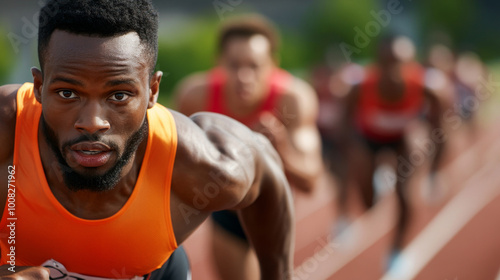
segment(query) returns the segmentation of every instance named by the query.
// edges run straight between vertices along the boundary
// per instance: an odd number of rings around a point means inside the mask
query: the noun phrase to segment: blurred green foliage
[[[467,41],[477,16],[477,11],[476,6],[473,0],[451,0],[431,1],[428,0],[424,1],[419,1],[418,4],[420,19],[420,29],[423,40],[427,45],[435,43],[443,43],[451,47],[457,47]],[[475,42],[467,42],[471,44]]]
[[[0,85],[2,85],[9,82],[8,79],[13,68],[15,61],[15,56],[12,55],[13,51],[9,40],[7,35],[8,33],[6,28],[0,26]]]
[[[176,30],[168,30],[164,33],[160,35],[159,48],[159,52],[157,64],[157,69],[165,72],[161,84],[159,102],[168,106],[171,105],[171,98],[174,88],[181,79],[195,72],[209,69],[213,64],[214,60],[216,33],[218,22],[217,18],[205,17],[199,17],[174,28]]]
[[[329,48],[336,51],[340,51],[338,44],[342,42],[349,44],[354,45],[355,27],[359,27],[363,30],[366,24],[374,19],[369,11],[376,10],[378,1],[374,0],[339,0],[333,1],[323,0],[321,1],[316,1],[312,10],[308,14],[304,26],[304,35],[307,42],[308,54],[307,61],[311,64],[315,64],[320,62],[324,59],[325,51]],[[371,43],[366,47],[362,49],[360,54],[355,56],[359,58],[365,57],[372,52],[375,44]]]
[[[280,53],[280,66],[295,73],[305,73],[314,66],[325,61],[326,52],[333,53],[337,63],[345,62],[345,58],[339,46],[341,42],[355,46],[356,27],[364,31],[367,24],[375,20],[372,13],[387,9],[387,2],[375,0],[318,0],[313,3],[310,10],[304,12],[304,17],[298,19],[300,28],[294,29],[278,26],[281,33],[282,41]],[[215,41],[218,27],[221,22],[212,10],[205,15],[195,17],[167,34],[162,34],[160,42],[160,51],[158,63],[159,69],[166,72],[162,83],[162,93],[160,101],[169,105],[172,92],[176,84],[184,77],[194,72],[206,70],[213,66],[215,57]],[[417,13],[417,26],[413,26],[423,44],[419,46],[422,54],[429,43],[435,39],[435,33],[447,34],[450,40],[455,45],[465,42],[479,50],[487,44],[478,40],[471,40],[471,30],[477,17],[476,3],[472,0],[444,0],[440,1],[426,0],[407,2],[402,0],[398,3],[406,10]],[[390,26],[380,28],[380,34],[374,37],[369,37],[370,41],[366,47],[359,48],[360,53],[354,53],[352,57],[354,61],[365,62],[373,56],[380,35],[391,30]],[[243,8],[239,7],[238,13],[244,13],[252,10],[247,7]],[[404,17],[404,14],[393,14],[392,17]],[[231,16],[236,16],[237,12],[231,12]]]
[[[304,11],[302,17],[289,19],[295,23],[290,27],[278,26],[282,37],[282,44],[280,54],[280,66],[296,74],[306,76],[311,67],[324,61],[326,51],[337,53],[334,59],[337,63],[344,59],[339,44],[343,42],[354,46],[355,28],[365,29],[368,22],[375,21],[371,12],[386,9],[386,1],[374,0],[317,0],[311,3],[311,9]],[[453,45],[475,50],[485,59],[497,58],[500,44],[500,36],[494,36],[496,27],[493,23],[496,18],[494,11],[489,11],[489,18],[484,15],[487,0],[481,0],[482,4],[473,0],[422,0],[416,1],[400,0],[406,11],[416,16],[413,22],[420,48],[425,50],[427,44],[434,39],[433,35],[439,31],[448,35]],[[170,107],[173,92],[179,81],[194,72],[207,70],[214,65],[216,37],[218,28],[222,21],[212,9],[201,14],[189,15],[180,21],[172,20],[172,15],[162,19],[160,28],[159,53],[157,69],[163,71],[164,75],[161,86],[160,102]],[[4,25],[0,29],[0,83],[8,82],[9,72],[18,56],[14,55],[7,36],[8,28]],[[361,52],[352,56],[355,61],[365,62],[373,55],[379,36],[375,36],[366,47],[360,48]],[[246,2],[223,17],[235,16],[240,13],[255,12],[251,7],[244,6]],[[380,32],[390,31],[390,27],[383,27]],[[403,20],[406,15],[392,15]]]
[[[469,30],[468,29],[472,24],[476,17],[476,7],[473,0],[449,0],[431,1],[427,0],[417,2],[420,10],[421,26],[422,33],[427,34],[432,34],[434,30],[439,30],[449,34],[449,36],[457,41],[463,41]]]

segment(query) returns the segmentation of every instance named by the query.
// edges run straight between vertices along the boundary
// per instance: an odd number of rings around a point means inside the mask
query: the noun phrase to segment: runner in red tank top
[[[395,187],[399,206],[399,214],[397,232],[394,243],[394,249],[399,250],[403,244],[403,239],[409,217],[409,209],[406,199],[406,183],[421,162],[415,162],[411,155],[415,152],[425,152],[422,158],[429,157],[434,159],[431,169],[436,170],[441,152],[442,137],[433,135],[440,133],[440,103],[436,97],[424,84],[424,75],[422,67],[411,59],[411,53],[407,54],[409,39],[402,37],[389,37],[383,39],[379,46],[377,63],[366,69],[363,81],[353,88],[348,98],[348,106],[344,124],[344,138],[346,157],[348,161],[347,168],[344,172],[342,192],[340,199],[341,212],[345,213],[347,194],[346,190],[348,182],[355,182],[360,189],[363,204],[367,208],[373,207],[375,194],[374,182],[378,186]],[[424,151],[414,151],[409,147],[414,147],[413,143],[407,143],[406,139],[410,127],[423,116],[426,116],[431,128],[432,141],[426,141],[431,149]],[[385,154],[386,162],[383,166],[394,170],[393,175],[375,176],[375,172],[381,173],[380,157],[383,150],[397,155],[396,157]]]
[[[273,114],[278,118],[280,117],[278,107],[281,96],[287,88],[289,88],[293,77],[287,72],[281,69],[275,68],[269,76],[267,82],[267,92],[257,108],[253,111],[246,115],[242,115],[234,114],[226,102],[224,90],[228,77],[227,73],[223,68],[217,67],[210,71],[209,75],[208,102],[207,111],[222,114],[233,118],[249,127],[255,126],[261,116],[267,113]]]
[[[277,47],[277,38],[268,22],[259,17],[251,16],[227,22],[220,31],[218,61],[217,67],[205,73],[195,74],[185,79],[178,88],[177,97],[177,107],[179,111],[188,115],[202,111],[208,111],[226,115],[239,121],[255,131],[263,133],[271,142],[278,152],[284,164],[285,172],[292,187],[305,192],[310,192],[318,182],[323,170],[319,133],[315,125],[318,106],[315,93],[307,83],[278,68],[275,58]],[[235,214],[224,212],[213,215],[216,225],[214,239],[216,245],[215,260],[223,279],[259,279],[256,269],[257,264],[249,244]],[[240,259],[245,259],[248,265],[238,265]]]

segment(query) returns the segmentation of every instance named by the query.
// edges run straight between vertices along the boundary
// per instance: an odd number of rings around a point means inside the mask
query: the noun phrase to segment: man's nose
[[[81,132],[85,132],[91,134],[98,132],[103,133],[110,129],[110,124],[105,117],[104,110],[101,105],[96,102],[85,104],[80,113],[79,117],[74,126],[78,130]]]
[[[248,83],[252,81],[253,77],[253,70],[248,67],[243,67],[239,69],[238,68],[237,75],[238,81],[242,82],[243,83]]]

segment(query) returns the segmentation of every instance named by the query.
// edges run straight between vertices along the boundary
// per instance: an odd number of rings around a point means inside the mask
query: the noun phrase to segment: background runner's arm
[[[301,80],[295,79],[290,93],[285,93],[280,99],[276,114],[267,113],[262,115],[255,130],[260,131],[268,137],[278,152],[283,162],[287,176],[292,186],[306,192],[311,191],[315,186],[320,175],[323,170],[323,164],[321,154],[321,142],[318,130],[316,124],[316,120],[318,112],[318,104],[316,95],[313,90],[308,84]]]
[[[175,109],[187,116],[189,116],[197,112],[204,111],[208,110],[207,95],[207,79],[206,74],[200,73],[196,73],[184,79],[177,87],[174,94],[175,98]]]
[[[439,131],[444,131],[441,122],[441,115],[443,111],[442,107],[442,103],[435,93],[429,89],[425,88],[424,91],[429,108],[427,117],[430,125],[431,131],[430,133],[439,133]],[[435,141],[436,149],[433,161],[431,165],[431,172],[436,172],[440,163],[443,151],[444,141]]]
[[[346,98],[346,108],[342,117],[341,125],[340,130],[340,148],[339,148],[341,157],[345,163],[339,166],[340,180],[344,186],[347,182],[348,166],[348,162],[351,155],[351,150],[355,147],[352,142],[355,141],[354,136],[355,129],[354,125],[354,121],[359,99],[360,91],[360,85],[354,85],[348,94]],[[331,155],[332,158],[334,155]]]

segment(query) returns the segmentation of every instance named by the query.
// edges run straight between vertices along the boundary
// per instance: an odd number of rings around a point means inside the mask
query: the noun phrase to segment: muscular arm
[[[16,119],[16,101],[17,91],[21,85],[8,85],[0,87],[0,166],[0,183],[2,187],[0,189],[0,218],[3,213],[4,207],[6,201],[7,191],[6,185],[8,176],[8,166],[12,164],[13,159],[14,143]]]
[[[346,107],[341,119],[340,136],[340,151],[344,164],[340,165],[339,168],[340,180],[341,184],[345,186],[347,183],[347,177],[350,159],[354,156],[353,151],[357,149],[354,138],[354,130],[355,132],[354,122],[360,93],[359,84],[353,86],[348,94],[346,98]]]
[[[342,117],[341,128],[341,133],[342,145],[347,145],[351,139],[354,120],[359,97],[360,90],[359,85],[355,85],[348,94],[346,98],[346,108]]]
[[[442,102],[434,92],[426,88],[424,91],[429,110],[427,116],[428,121],[430,125],[431,132],[430,133],[432,139],[439,138],[431,135],[435,133],[437,135],[441,134],[443,131],[441,120],[441,115],[443,112]],[[435,172],[439,166],[443,151],[443,141],[435,141],[436,149],[433,161],[431,165],[431,172]],[[439,132],[441,129],[441,133]]]
[[[1,87],[0,88],[0,172],[0,181],[1,185],[0,190],[0,217],[2,216],[7,196],[7,192],[8,166],[12,165],[13,159],[14,144],[16,120],[16,101],[17,91],[21,85],[6,85]],[[11,265],[7,264],[7,265],[0,266],[0,278],[5,279],[49,279],[48,270],[47,268],[37,267],[16,267],[16,273],[14,274],[8,269]]]
[[[288,92],[284,94],[281,98],[276,117],[270,114],[261,116],[260,124],[263,128],[263,132],[270,139],[283,161],[286,173],[292,185],[306,192],[312,191],[323,169],[323,164],[321,154],[321,143],[318,130],[316,124],[316,120],[318,112],[318,105],[316,96],[312,88],[302,80],[295,79]],[[261,131],[258,127],[256,131]]]
[[[175,205],[171,205],[173,217],[174,229],[178,243],[182,242],[211,212],[226,209],[238,210],[243,225],[249,240],[254,247],[259,260],[262,272],[262,279],[285,279],[292,270],[293,239],[293,214],[290,190],[282,170],[279,157],[267,139],[232,119],[217,114],[207,113],[200,113],[187,118],[179,114],[175,114],[179,138],[179,142],[172,186]],[[182,204],[189,206],[193,211],[187,221],[178,208]]]

